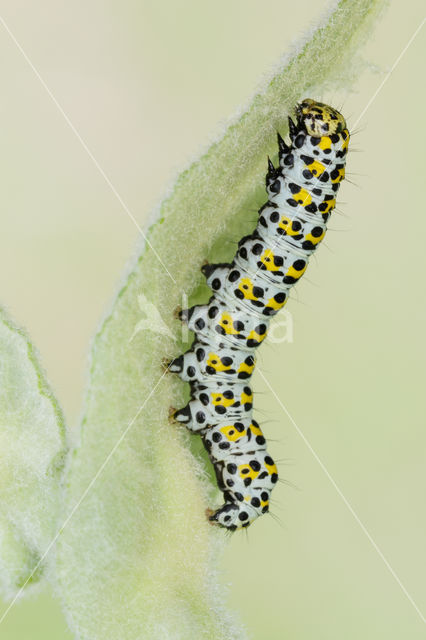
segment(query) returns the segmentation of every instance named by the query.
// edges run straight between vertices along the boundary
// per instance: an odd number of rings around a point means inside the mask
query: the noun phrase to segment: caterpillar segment
[[[343,116],[333,108],[307,98],[296,107],[296,121],[289,119],[290,145],[278,134],[278,167],[269,158],[266,179],[267,202],[260,208],[257,226],[250,235],[242,238],[231,263],[213,265],[205,264],[201,268],[213,293],[208,303],[180,311],[179,316],[196,335],[191,349],[169,362],[169,369],[191,384],[191,397],[187,406],[174,412],[174,418],[201,436],[215,469],[218,485],[224,496],[224,504],[216,510],[208,510],[209,521],[232,531],[248,526],[269,509],[270,494],[278,480],[277,467],[267,451],[267,443],[259,425],[252,417],[253,395],[249,384],[255,365],[255,351],[266,338],[269,322],[287,303],[291,289],[304,274],[310,257],[324,238],[327,223],[335,205],[337,192],[345,175],[345,162],[350,136]]]

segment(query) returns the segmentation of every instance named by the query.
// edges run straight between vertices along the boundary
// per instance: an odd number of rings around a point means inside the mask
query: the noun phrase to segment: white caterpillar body
[[[252,417],[253,397],[249,382],[255,366],[255,351],[266,336],[270,319],[286,304],[291,288],[306,270],[309,258],[325,235],[327,222],[335,203],[335,197],[345,173],[345,164],[349,135],[344,118],[329,106],[305,99],[297,108],[297,125],[290,120],[291,145],[287,146],[278,134],[280,167],[275,168],[270,161],[266,182],[268,201],[260,210],[258,223],[253,233],[240,241],[236,255],[230,264],[207,265],[202,268],[213,294],[208,303],[182,311],[180,316],[196,334],[192,348],[171,362],[168,367],[191,385],[191,398],[186,407],[175,412],[175,418],[201,435],[215,469],[219,488],[223,491],[225,504],[209,514],[210,521],[232,530],[247,526],[269,509],[269,496],[278,479],[277,469],[266,449],[266,442],[260,427]]]

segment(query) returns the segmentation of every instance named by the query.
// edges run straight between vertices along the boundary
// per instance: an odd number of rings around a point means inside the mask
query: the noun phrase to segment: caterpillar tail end
[[[210,508],[206,508],[205,513],[208,521],[210,525],[214,527],[218,527],[222,529],[226,529],[230,532],[237,530],[237,525],[231,525],[229,526],[220,521],[220,515],[221,509],[214,510]]]
[[[215,510],[208,508],[205,511],[206,516],[209,524],[216,527],[225,528],[232,532],[236,530],[237,526],[233,524],[229,525],[225,524],[221,519],[221,513],[222,515],[223,506],[222,508]]]
[[[209,521],[212,525],[216,525],[226,529],[232,532],[247,527],[257,518],[257,514],[249,509],[247,509],[247,505],[240,506],[232,502],[228,502],[216,510],[206,509],[206,515]]]

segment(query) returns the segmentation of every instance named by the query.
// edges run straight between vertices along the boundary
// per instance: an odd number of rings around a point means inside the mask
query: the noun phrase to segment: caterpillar
[[[296,108],[296,123],[289,117],[290,145],[278,134],[279,166],[275,167],[269,158],[266,179],[267,202],[260,208],[258,223],[252,234],[242,238],[232,262],[228,264],[206,264],[201,269],[213,294],[207,304],[197,305],[179,312],[179,316],[196,335],[190,349],[167,364],[167,368],[191,384],[191,399],[183,409],[172,410],[174,419],[185,424],[192,432],[200,434],[214,468],[219,488],[224,494],[224,504],[215,510],[207,509],[209,521],[232,531],[246,527],[269,510],[270,494],[278,480],[277,467],[267,451],[265,438],[259,425],[252,417],[253,397],[249,382],[255,366],[255,351],[266,337],[269,321],[287,302],[290,290],[306,270],[309,258],[324,238],[327,222],[335,205],[337,192],[345,174],[345,161],[350,137],[344,117],[332,107],[306,98]]]

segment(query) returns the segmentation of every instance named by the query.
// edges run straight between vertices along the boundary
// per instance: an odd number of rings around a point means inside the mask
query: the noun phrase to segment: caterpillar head
[[[306,99],[297,105],[296,111],[299,123],[304,127],[309,135],[316,137],[328,136],[334,134],[338,134],[346,129],[346,123],[344,117],[336,110],[329,106],[311,99]]]

